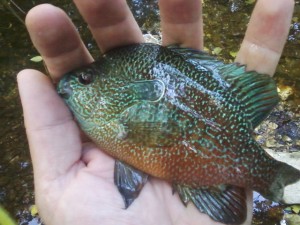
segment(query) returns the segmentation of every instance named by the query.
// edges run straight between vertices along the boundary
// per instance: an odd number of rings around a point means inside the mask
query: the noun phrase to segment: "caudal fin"
[[[297,169],[287,164],[282,162],[278,162],[277,171],[274,177],[274,181],[271,184],[269,189],[269,193],[265,194],[265,198],[266,197],[274,201],[289,204],[300,204],[300,171]]]

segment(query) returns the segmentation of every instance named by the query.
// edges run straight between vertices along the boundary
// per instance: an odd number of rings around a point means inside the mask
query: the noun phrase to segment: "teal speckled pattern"
[[[226,184],[251,188],[274,200],[280,200],[281,195],[280,190],[270,189],[278,173],[285,173],[289,177],[288,166],[273,159],[255,142],[252,136],[253,130],[269,113],[278,101],[275,82],[268,76],[252,72],[245,72],[245,67],[235,64],[225,64],[204,53],[190,49],[181,49],[175,46],[165,47],[153,44],[137,44],[116,49],[104,54],[95,62],[65,75],[59,84],[58,91],[77,119],[82,130],[102,149],[113,157],[153,176],[164,179],[174,184],[178,184],[193,188]],[[290,181],[280,180],[278,186],[294,182]]]

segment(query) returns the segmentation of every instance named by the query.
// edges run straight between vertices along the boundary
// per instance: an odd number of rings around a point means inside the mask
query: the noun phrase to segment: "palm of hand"
[[[51,224],[118,224],[145,224],[154,225],[159,220],[160,224],[169,225],[199,224],[199,221],[206,225],[219,223],[214,222],[207,216],[199,213],[193,205],[189,205],[187,208],[181,203],[177,194],[172,194],[171,186],[166,182],[153,178],[150,179],[142,190],[140,195],[128,209],[124,210],[124,202],[113,181],[114,160],[101,151],[92,143],[84,143],[84,154],[82,159],[71,167],[67,175],[53,181],[44,180],[44,187],[48,190],[40,190],[41,193],[54,193],[54,195],[49,195],[49,200],[47,195],[37,196],[40,204],[47,208],[47,214],[43,214],[43,208],[40,209],[43,218]],[[69,207],[73,209],[69,211],[65,210]],[[54,214],[48,214],[49,211]]]

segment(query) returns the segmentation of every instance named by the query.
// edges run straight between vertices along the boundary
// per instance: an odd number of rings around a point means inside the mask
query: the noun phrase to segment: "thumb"
[[[35,178],[36,179],[43,177],[47,179],[55,179],[60,176],[64,175],[68,172],[70,168],[78,162],[81,156],[81,144],[79,130],[76,124],[73,120],[72,115],[62,100],[58,95],[50,79],[39,71],[33,70],[23,70],[18,75],[18,84],[24,115],[26,131],[29,143],[30,151],[33,163]]]

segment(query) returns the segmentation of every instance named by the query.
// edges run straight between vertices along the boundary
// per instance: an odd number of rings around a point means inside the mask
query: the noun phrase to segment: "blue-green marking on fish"
[[[155,44],[136,44],[115,49],[103,54],[96,62],[68,73],[63,77],[58,86],[58,91],[78,121],[81,128],[99,147],[116,159],[115,172],[115,182],[128,207],[138,195],[146,181],[148,174],[165,180],[171,183],[185,205],[191,201],[202,212],[206,213],[213,219],[222,223],[239,224],[245,220],[246,214],[245,188],[254,189],[273,201],[282,201],[284,187],[300,180],[300,172],[294,168],[270,157],[253,139],[253,130],[270,112],[279,100],[274,81],[268,76],[253,71],[245,72],[245,66],[234,64],[226,64],[200,51],[180,48],[176,46],[163,47]]]

